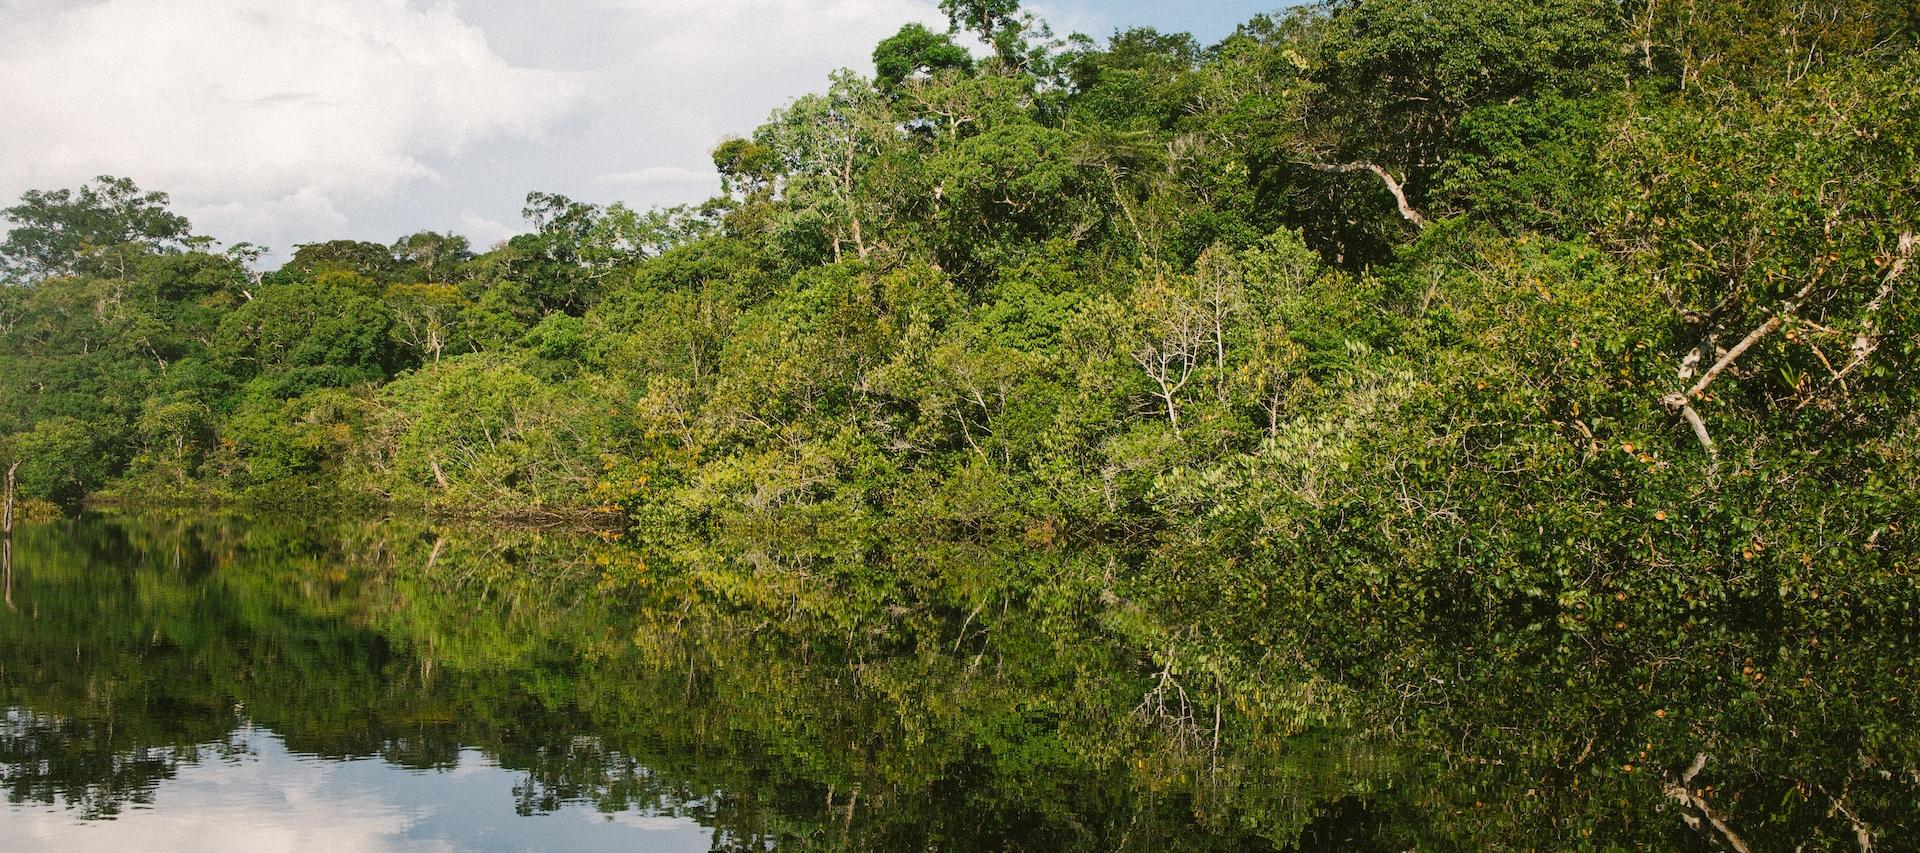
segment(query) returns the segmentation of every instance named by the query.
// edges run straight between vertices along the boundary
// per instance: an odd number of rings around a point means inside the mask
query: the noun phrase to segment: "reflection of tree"
[[[521,777],[506,808],[533,815],[572,805],[692,818],[715,830],[715,849],[1364,849],[1709,845],[1668,791],[1700,752],[1713,757],[1686,788],[1759,850],[1787,837],[1851,841],[1857,823],[1885,850],[1913,841],[1919,745],[1909,703],[1920,634],[1896,612],[1802,608],[1763,619],[1699,619],[1598,633],[1446,629],[1400,632],[1398,654],[1368,663],[1349,650],[1302,648],[1302,657],[1344,662],[1317,677],[1312,713],[1277,675],[1247,685],[1208,675],[1206,649],[1178,646],[1138,655],[1114,635],[1139,636],[1129,605],[1111,605],[1109,585],[1128,554],[1031,554],[1016,546],[700,547],[638,569],[639,557],[595,539],[446,530],[396,520],[314,527],[215,521],[81,523],[24,531],[13,611],[0,611],[0,707],[17,706],[0,742],[0,771],[15,802],[65,803],[87,817],[111,816],[208,748],[233,748],[238,706],[301,754],[373,758],[420,770],[450,769],[475,748]],[[1129,714],[1161,677],[1182,683],[1203,736],[1142,725]],[[1386,618],[1332,637],[1394,636]]]
[[[162,781],[172,778],[182,765],[199,762],[206,752],[227,756],[245,749],[238,741],[186,746],[142,745],[116,735],[110,722],[60,719],[13,709],[0,718],[0,784],[12,804],[35,803],[66,806],[87,819],[113,818],[128,804],[151,804],[154,791]]]
[[[1861,602],[1840,613],[1802,606],[1768,620],[1699,619],[1677,626],[1619,627],[1593,644],[1502,659],[1462,655],[1450,661],[1454,683],[1433,695],[1408,734],[1435,763],[1423,771],[1424,801],[1400,806],[1409,812],[1390,838],[1474,847],[1497,840],[1522,846],[1574,847],[1592,838],[1631,838],[1662,850],[1721,845],[1731,832],[1757,850],[1794,848],[1810,839],[1850,847],[1865,826],[1881,850],[1909,846],[1920,833],[1920,721],[1906,705],[1918,686],[1909,667],[1920,655],[1920,627],[1895,608]],[[1532,645],[1516,642],[1508,655]],[[1411,817],[1425,822],[1415,835]]]
[[[236,705],[299,754],[379,758],[416,769],[450,768],[470,746],[523,775],[512,807],[527,814],[572,804],[690,817],[715,828],[719,850],[822,843],[867,850],[932,844],[1055,847],[1132,832],[1136,847],[1190,833],[1193,815],[1184,797],[1139,790],[1108,706],[1133,690],[1124,660],[1078,632],[1051,632],[993,615],[1017,606],[998,589],[974,590],[995,606],[929,597],[922,608],[881,631],[851,627],[890,610],[884,588],[854,599],[794,582],[808,571],[864,573],[865,557],[812,566],[820,558],[705,560],[657,586],[598,585],[586,566],[630,559],[613,548],[563,537],[455,534],[399,521],[324,529],[215,520],[82,522],[62,531],[36,530],[23,542],[34,570],[19,577],[24,618],[0,618],[0,658],[8,675],[0,701],[81,726],[110,718],[115,740],[93,752],[130,766],[233,738]],[[96,799],[117,803],[149,793],[164,773],[135,788],[94,779]],[[941,573],[973,581],[998,575],[988,564]],[[1078,696],[1059,688],[1085,677]]]

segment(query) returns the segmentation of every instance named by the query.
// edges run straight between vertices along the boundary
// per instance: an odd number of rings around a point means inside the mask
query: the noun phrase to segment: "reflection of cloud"
[[[247,760],[182,766],[176,778],[162,785],[154,807],[135,807],[113,820],[75,827],[70,813],[46,810],[18,811],[3,816],[8,851],[92,849],[119,851],[200,851],[204,853],[274,853],[278,851],[438,851],[454,849],[445,841],[404,838],[424,811],[394,806],[367,792],[351,793],[330,779],[335,767],[317,762],[288,760],[278,744],[259,746],[277,756],[277,760]]]
[[[704,853],[712,848],[712,832],[696,820],[629,811],[606,816],[581,803],[564,804],[558,812],[524,817],[515,814],[516,788],[528,778],[524,770],[506,770],[479,749],[461,748],[457,764],[451,770],[414,771],[376,760],[334,760],[291,754],[277,734],[246,723],[233,734],[242,757],[184,765],[155,791],[150,805],[131,805],[113,820],[80,822],[74,809],[0,805],[0,850],[10,853],[53,851],[139,851],[143,853],[272,853],[315,850],[360,853],[389,850],[416,853],[472,849],[627,851],[638,847],[656,853]]]

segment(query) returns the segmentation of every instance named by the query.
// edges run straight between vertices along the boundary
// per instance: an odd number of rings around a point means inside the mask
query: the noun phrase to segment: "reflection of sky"
[[[631,812],[609,816],[575,804],[549,815],[517,816],[513,788],[523,775],[499,768],[475,750],[462,751],[458,768],[450,772],[410,771],[377,760],[335,761],[291,754],[275,734],[251,727],[235,734],[252,752],[227,762],[212,757],[180,768],[176,777],[161,783],[151,805],[132,805],[113,821],[81,821],[66,808],[37,805],[0,806],[0,848],[12,853],[35,851],[194,851],[198,853],[273,853],[277,851],[380,852],[388,851],[535,850],[709,851],[712,833],[690,819]]]

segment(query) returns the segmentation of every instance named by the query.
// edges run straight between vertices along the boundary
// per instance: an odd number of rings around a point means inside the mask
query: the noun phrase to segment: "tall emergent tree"
[[[142,192],[131,179],[103,175],[78,190],[34,190],[24,193],[19,204],[0,212],[11,224],[6,241],[0,244],[0,273],[19,280],[82,274],[111,275],[126,279],[134,259],[145,253],[179,251],[189,239],[189,220],[168,210],[168,194],[161,192]]]

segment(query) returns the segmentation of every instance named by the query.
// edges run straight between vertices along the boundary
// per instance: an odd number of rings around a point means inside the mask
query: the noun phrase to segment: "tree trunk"
[[[0,532],[10,541],[13,528],[13,519],[15,496],[16,472],[21,463],[16,461],[9,465],[5,475],[4,492],[4,508],[3,517],[0,517]]]

